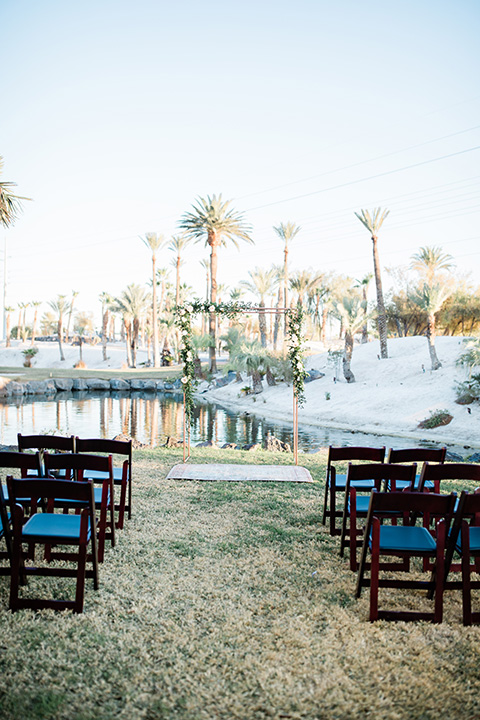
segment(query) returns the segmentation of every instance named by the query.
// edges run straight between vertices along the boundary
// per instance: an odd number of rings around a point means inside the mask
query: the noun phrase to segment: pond
[[[18,432],[25,434],[40,434],[55,431],[60,434],[84,437],[113,437],[119,434],[126,434],[143,443],[153,447],[164,444],[168,436],[181,439],[183,435],[183,407],[181,395],[169,393],[126,393],[113,391],[100,393],[88,392],[70,392],[60,393],[48,399],[35,396],[22,396],[3,400],[0,404],[0,445],[16,445]],[[263,418],[246,413],[236,413],[219,405],[199,400],[195,407],[191,439],[192,445],[202,442],[212,441],[218,444],[233,443],[240,445],[259,443],[269,434],[293,446],[293,431],[291,425]],[[395,447],[408,445],[409,441],[402,441],[398,437],[383,435],[370,435],[360,432],[299,425],[299,449],[305,452],[312,452],[328,445],[365,445]],[[435,442],[419,444],[435,446]]]

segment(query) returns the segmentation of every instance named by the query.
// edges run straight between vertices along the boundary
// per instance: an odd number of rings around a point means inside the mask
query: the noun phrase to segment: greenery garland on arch
[[[231,320],[235,320],[240,313],[251,313],[258,312],[259,308],[250,303],[236,302],[225,302],[215,303],[196,299],[177,307],[175,311],[175,323],[181,337],[181,343],[180,355],[183,365],[183,374],[181,378],[185,397],[185,413],[187,425],[191,425],[193,419],[194,395],[198,382],[195,376],[195,357],[192,339],[193,335],[191,321],[193,315],[200,313],[216,313],[224,316]],[[294,392],[300,405],[305,403],[304,384],[307,373],[304,366],[304,340],[302,332],[303,316],[303,309],[299,306],[286,311],[288,315],[287,326],[289,338],[288,342],[289,346],[288,353],[292,368]]]

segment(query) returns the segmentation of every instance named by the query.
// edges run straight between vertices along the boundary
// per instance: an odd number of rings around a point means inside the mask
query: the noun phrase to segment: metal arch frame
[[[294,464],[298,466],[298,398],[295,387],[292,383],[293,393],[293,446]],[[185,391],[183,394],[183,461],[184,463],[191,458],[191,431],[190,424],[186,423],[185,400]],[[256,314],[261,313],[270,315],[273,314],[280,314],[284,316],[291,311],[289,308],[265,308],[253,307],[246,310],[239,310],[237,314]],[[200,314],[201,311],[191,313],[195,315]],[[215,315],[219,312],[217,308]]]

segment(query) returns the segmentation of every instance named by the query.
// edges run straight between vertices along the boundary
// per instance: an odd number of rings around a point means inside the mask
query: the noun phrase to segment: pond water
[[[183,433],[183,407],[181,395],[169,394],[136,393],[113,392],[105,393],[80,392],[60,393],[50,399],[40,399],[36,396],[21,396],[0,402],[0,445],[16,445],[18,432],[25,434],[41,434],[54,431],[60,434],[88,437],[113,437],[121,433],[129,435],[141,442],[154,447],[164,444],[168,435],[181,440]],[[198,400],[195,407],[191,439],[192,446],[200,442],[213,441],[219,444],[228,443],[245,444],[260,443],[269,433],[293,446],[293,430],[290,424],[265,419],[246,413],[236,413],[219,405]],[[330,445],[365,445],[395,447],[405,446],[410,443],[393,436],[370,435],[360,432],[299,425],[299,449],[308,453]],[[421,442],[425,446],[435,446],[435,443]]]

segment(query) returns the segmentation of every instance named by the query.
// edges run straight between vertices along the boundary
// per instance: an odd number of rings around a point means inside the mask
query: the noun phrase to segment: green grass
[[[316,480],[313,485],[276,483],[206,483],[165,480],[170,467],[181,460],[181,450],[138,450],[134,457],[134,517],[118,535],[117,548],[107,550],[97,593],[88,580],[84,614],[22,611],[11,615],[8,606],[8,578],[0,578],[0,711],[4,720],[281,720],[309,720],[383,718],[391,720],[480,717],[480,628],[464,628],[461,623],[461,603],[458,591],[446,593],[444,623],[438,627],[424,623],[368,623],[368,592],[357,601],[354,597],[355,576],[338,554],[338,538],[331,538],[320,523],[325,454],[300,456]],[[213,450],[194,448],[193,462],[284,463],[289,459],[280,455]],[[385,590],[380,600],[395,608],[401,596]],[[429,606],[429,600],[408,594],[402,601]],[[71,590],[68,581],[56,580],[56,589]],[[50,590],[52,582],[44,581],[45,592]],[[473,601],[480,608],[480,592]]]

